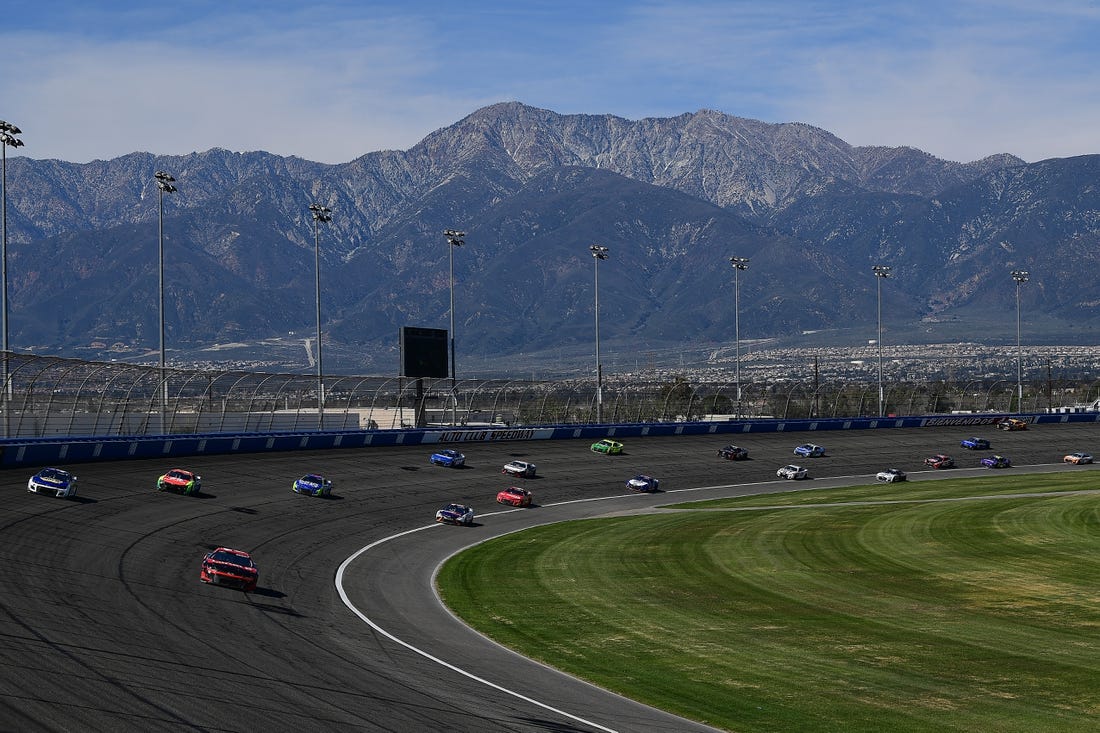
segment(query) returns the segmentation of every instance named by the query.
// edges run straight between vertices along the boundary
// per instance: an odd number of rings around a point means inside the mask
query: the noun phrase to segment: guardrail
[[[87,438],[0,439],[0,467],[17,467],[135,459],[163,458],[234,453],[259,453],[277,451],[364,448],[384,446],[564,439],[586,439],[713,434],[731,436],[739,434],[957,426],[976,427],[991,426],[1007,414],[984,414],[980,415],[935,415],[881,418],[769,420],[746,420],[722,422],[638,423],[603,425],[565,425],[527,427],[480,427],[273,433],[210,434]],[[1100,413],[1087,413],[1011,415],[1033,424],[1100,422]]]

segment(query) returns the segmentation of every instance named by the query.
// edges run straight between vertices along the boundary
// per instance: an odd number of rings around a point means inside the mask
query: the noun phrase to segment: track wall
[[[34,466],[161,457],[166,459],[208,454],[257,453],[277,451],[364,448],[375,446],[422,445],[507,441],[614,438],[618,440],[648,436],[699,435],[714,434],[734,443],[738,434],[905,428],[954,426],[993,429],[993,424],[1006,415],[1000,414],[944,415],[883,418],[792,420],[755,420],[720,422],[646,423],[575,426],[546,426],[526,428],[448,428],[277,433],[208,434],[134,437],[9,439],[0,441],[0,467]],[[1061,423],[1100,422],[1100,413],[1017,415],[1033,425]]]

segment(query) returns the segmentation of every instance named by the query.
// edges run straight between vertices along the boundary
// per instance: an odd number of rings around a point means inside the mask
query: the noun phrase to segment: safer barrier
[[[1001,414],[938,415],[886,418],[771,420],[749,420],[722,422],[642,423],[605,425],[486,428],[447,428],[278,433],[254,433],[91,438],[85,439],[9,439],[0,441],[0,467],[32,466],[235,453],[259,453],[277,451],[364,448],[383,446],[535,440],[621,438],[686,435],[724,435],[762,433],[958,426],[963,427],[990,426],[1007,415]],[[1100,422],[1100,412],[1082,413],[1013,415],[1033,424]]]

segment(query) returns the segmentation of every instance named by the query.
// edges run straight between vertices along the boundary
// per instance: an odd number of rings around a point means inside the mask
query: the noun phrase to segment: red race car
[[[163,491],[167,490],[176,491],[188,495],[200,494],[201,490],[201,477],[188,470],[176,468],[169,471],[158,478],[157,483],[157,491]]]
[[[496,501],[501,504],[509,504],[518,507],[530,507],[533,498],[531,492],[525,489],[512,486],[497,493]]]
[[[255,591],[257,587],[259,571],[250,554],[244,551],[223,547],[218,547],[203,558],[200,573],[200,581],[207,583],[236,587],[246,592]]]
[[[924,460],[925,465],[932,468],[939,469],[953,468],[955,464],[954,460],[949,456],[942,454],[937,454]]]

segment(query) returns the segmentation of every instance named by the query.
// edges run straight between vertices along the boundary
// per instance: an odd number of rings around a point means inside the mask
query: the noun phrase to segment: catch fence
[[[597,410],[595,379],[553,380],[459,379],[452,390],[451,379],[414,379],[398,377],[284,374],[234,370],[194,370],[7,353],[3,361],[4,390],[0,397],[4,438],[144,436],[220,433],[379,430],[445,425],[486,426],[595,425],[598,411],[604,423],[633,423],[774,417],[778,419],[868,417],[878,413],[878,383],[836,380],[809,382],[785,380],[743,382],[740,386],[732,379],[604,377],[602,409]],[[1063,380],[1024,383],[1022,404],[1017,398],[1017,382],[1004,379],[972,379],[884,382],[884,414],[909,415],[966,412],[1036,413],[1066,405],[1090,405],[1100,400],[1100,381]]]

